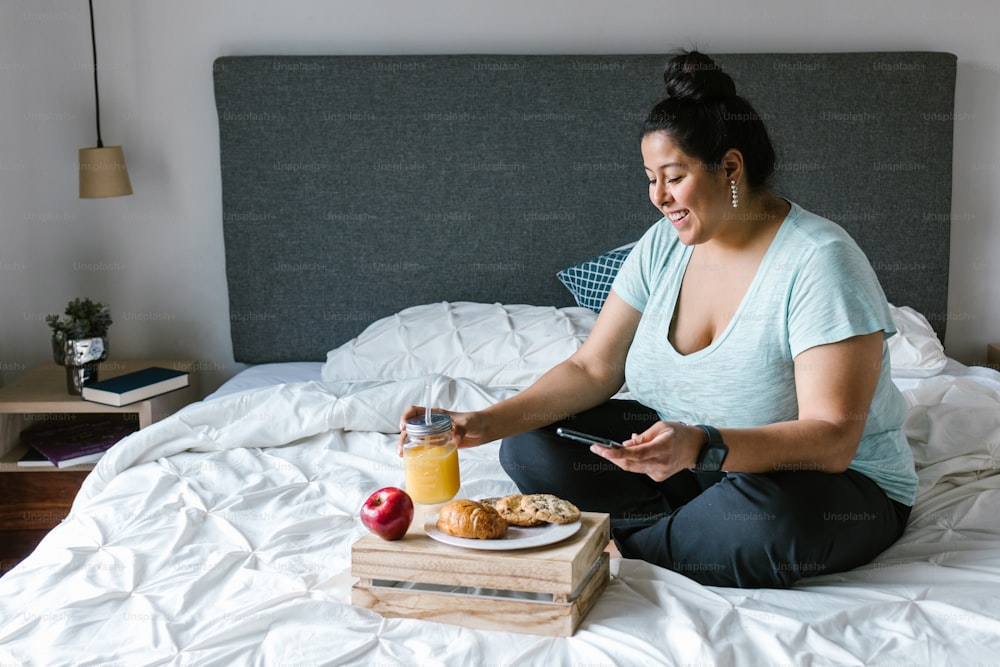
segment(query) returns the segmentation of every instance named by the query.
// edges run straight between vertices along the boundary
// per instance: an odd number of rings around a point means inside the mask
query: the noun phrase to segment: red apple
[[[385,487],[371,494],[360,509],[360,517],[363,524],[373,533],[386,540],[398,540],[406,533],[414,517],[414,505],[409,495],[402,489],[395,487]]]

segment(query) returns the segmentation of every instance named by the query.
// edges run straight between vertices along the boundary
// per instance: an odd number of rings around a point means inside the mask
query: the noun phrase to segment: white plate
[[[512,550],[525,549],[549,545],[567,539],[576,533],[581,527],[581,521],[566,524],[546,524],[541,526],[527,527],[509,526],[505,537],[497,539],[475,539],[452,536],[439,530],[436,526],[437,516],[426,522],[424,528],[428,537],[440,542],[455,546],[479,550]]]

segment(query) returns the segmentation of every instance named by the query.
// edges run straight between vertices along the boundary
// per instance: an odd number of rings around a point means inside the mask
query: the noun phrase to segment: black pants
[[[624,557],[642,559],[678,572],[706,585],[786,588],[801,578],[843,571],[867,563],[902,535],[911,507],[893,501],[869,478],[852,470],[837,474],[791,470],[765,474],[681,472],[660,483],[644,475],[627,472],[590,452],[588,446],[555,436],[555,428],[560,425],[621,441],[648,428],[659,419],[655,412],[633,401],[613,401],[548,427],[503,440],[500,455],[501,463],[522,493],[552,493],[571,501],[583,510],[610,513],[613,538]]]

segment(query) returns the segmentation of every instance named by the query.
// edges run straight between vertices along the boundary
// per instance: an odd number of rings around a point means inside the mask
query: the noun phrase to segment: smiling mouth
[[[689,214],[689,210],[685,209],[682,210],[668,213],[667,216],[671,221],[676,223],[684,218]]]

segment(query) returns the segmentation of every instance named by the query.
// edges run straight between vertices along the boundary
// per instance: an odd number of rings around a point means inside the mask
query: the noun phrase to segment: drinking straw
[[[431,397],[431,383],[427,382],[425,385],[425,423],[429,425],[432,423],[431,405],[432,398]]]

